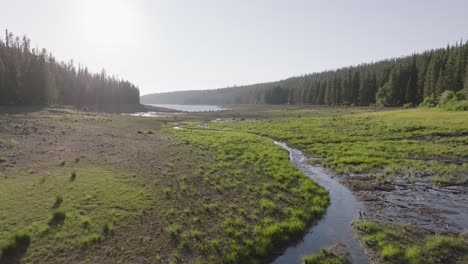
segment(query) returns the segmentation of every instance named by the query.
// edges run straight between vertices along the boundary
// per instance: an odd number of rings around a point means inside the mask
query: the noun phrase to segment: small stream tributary
[[[275,141],[276,144],[289,152],[291,162],[301,170],[306,175],[328,190],[330,197],[330,204],[327,209],[325,215],[315,224],[310,226],[301,241],[287,248],[282,255],[275,259],[271,264],[301,263],[304,256],[320,252],[320,249],[337,243],[341,243],[346,245],[349,251],[353,263],[364,264],[369,262],[367,256],[364,252],[360,244],[356,239],[351,225],[358,215],[364,205],[356,199],[351,191],[334,179],[329,176],[322,167],[318,167],[308,164],[306,158],[301,151],[291,148],[284,143]]]

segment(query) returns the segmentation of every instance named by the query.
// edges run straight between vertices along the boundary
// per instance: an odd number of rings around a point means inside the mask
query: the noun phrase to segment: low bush
[[[420,264],[424,263],[421,251],[419,247],[415,246],[412,246],[405,249],[405,257],[407,261],[411,264]]]
[[[66,218],[66,214],[65,211],[59,209],[54,211],[53,211],[49,221],[48,224],[51,226],[63,224]]]
[[[61,203],[62,205],[63,199],[62,195],[58,194],[57,194],[55,198],[55,202],[53,206],[53,208],[57,208],[60,207]]]
[[[179,224],[174,224],[170,225],[166,230],[168,234],[169,233],[172,237],[176,237],[180,234],[182,230],[182,226]]]
[[[403,105],[403,108],[406,109],[412,108],[415,106],[411,103],[407,103]]]
[[[346,247],[342,247],[341,248],[339,244],[326,248],[322,248],[320,252],[321,253],[314,254],[310,256],[304,257],[304,260],[303,258],[305,264],[350,264],[350,262],[348,258],[347,259]]]
[[[0,244],[0,248],[2,253],[2,259],[6,259],[13,258],[24,253],[27,249],[29,246],[31,242],[31,234],[27,232],[18,232],[14,234],[13,239],[1,245]]]
[[[74,181],[76,179],[77,175],[76,171],[72,171],[70,177],[70,181]]]
[[[468,111],[468,101],[463,92],[461,91],[455,92],[451,90],[445,90],[437,99],[433,99],[429,97],[426,97],[423,102],[419,104],[419,107],[438,107],[445,110],[452,111]]]
[[[399,247],[389,244],[391,245],[387,245],[382,248],[381,255],[384,259],[397,259],[401,253],[401,251]]]
[[[105,223],[103,227],[103,233],[106,235],[113,234],[115,232],[115,228],[112,224],[106,223]]]

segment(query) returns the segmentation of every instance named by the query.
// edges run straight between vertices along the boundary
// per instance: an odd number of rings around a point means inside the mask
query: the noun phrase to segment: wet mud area
[[[379,183],[369,179],[368,177],[352,176],[337,176],[342,183],[353,191],[356,197],[363,202],[364,208],[361,214],[361,218],[387,222],[404,223],[441,232],[449,232],[458,233],[468,229],[468,187],[463,185],[457,186],[438,186],[433,184],[421,183],[408,184],[396,183]]]

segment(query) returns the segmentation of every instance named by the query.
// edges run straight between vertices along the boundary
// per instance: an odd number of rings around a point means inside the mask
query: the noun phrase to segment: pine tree
[[[354,105],[355,104],[358,102],[359,95],[359,91],[361,80],[360,73],[359,71],[355,71],[352,78],[351,85],[351,101]]]
[[[406,84],[405,101],[407,103],[416,104],[418,100],[418,73],[416,61],[416,57],[414,55],[413,58],[412,63],[409,70],[409,78]]]
[[[375,94],[377,89],[376,77],[374,73],[366,72],[361,80],[361,82],[359,92],[359,104],[362,105],[368,105],[372,103],[374,103]]]
[[[468,101],[468,64],[467,64],[465,72],[464,83],[464,91],[465,97]]]
[[[461,68],[462,63],[461,50],[458,48],[452,48],[449,53],[449,57],[442,73],[440,85],[439,90],[440,93],[445,90],[452,90],[457,91],[461,89],[463,84],[462,81],[462,77],[459,69]]]
[[[5,31],[5,41],[0,40],[0,104],[33,105],[48,105],[57,103],[79,105],[88,105],[109,103],[114,104],[124,103],[129,104],[139,104],[139,91],[137,87],[129,82],[110,77],[104,75],[92,74],[86,71],[81,71],[81,67],[78,68],[78,74],[73,63],[56,63],[52,55],[47,54],[45,48],[41,51],[30,48],[30,40],[26,37],[21,38],[13,36],[11,32]]]
[[[6,67],[1,57],[0,58],[0,105],[4,105],[8,103],[8,96],[6,84],[6,80],[7,76]]]

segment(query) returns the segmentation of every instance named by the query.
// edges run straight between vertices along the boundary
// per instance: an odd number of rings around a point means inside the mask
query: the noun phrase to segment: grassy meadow
[[[150,263],[265,263],[302,235],[310,223],[322,216],[329,202],[328,192],[300,172],[289,160],[288,153],[268,138],[284,141],[308,154],[312,162],[321,164],[338,173],[372,175],[370,179],[383,184],[400,179],[408,183],[423,182],[446,184],[466,184],[468,125],[468,114],[464,112],[447,112],[436,109],[419,109],[380,111],[358,108],[307,108],[269,107],[260,111],[242,110],[223,113],[167,114],[150,118],[84,112],[71,109],[48,109],[29,113],[0,115],[0,241],[2,252],[2,263],[36,263],[42,261],[49,263],[114,263],[119,261]],[[310,262],[337,257],[325,252],[309,258]],[[406,259],[405,241],[400,242],[397,260]],[[425,258],[426,245],[409,240]],[[377,235],[356,224],[357,229],[365,232],[363,241],[372,240],[364,237]],[[393,253],[377,244],[372,247],[378,252]],[[184,129],[173,129],[179,124]],[[208,122],[219,117],[218,122]]]
[[[35,169],[42,172],[30,174],[35,170],[29,169],[27,171],[19,169],[13,171],[0,182],[0,203],[3,207],[0,211],[0,243],[4,252],[21,245],[16,245],[15,236],[19,234],[29,234],[31,244],[23,261],[28,262],[45,255],[52,255],[75,248],[83,248],[103,240],[114,232],[115,226],[124,225],[128,220],[141,214],[143,210],[149,206],[151,197],[146,189],[142,186],[142,182],[126,173],[110,169],[97,167],[61,166],[57,164],[39,164]]]
[[[249,120],[211,123],[210,127],[218,129],[228,129],[253,133],[283,141],[308,153],[316,161],[338,173],[351,174],[364,174],[373,175],[379,182],[392,182],[398,177],[409,183],[417,181],[432,182],[443,184],[467,184],[466,173],[468,169],[468,112],[452,112],[436,109],[419,109],[397,110],[368,113],[350,109],[351,114],[337,110],[331,110],[330,116],[325,115],[323,109],[309,110],[309,114],[304,114],[305,110],[296,110],[300,113],[291,117],[262,120]],[[281,111],[289,114],[295,110],[270,110],[276,114]]]
[[[176,130],[171,127],[182,118],[178,115],[155,118],[135,117],[82,112],[71,109],[48,109],[34,113],[4,115],[0,119],[3,128],[0,132],[0,204],[0,241],[2,253],[1,263],[36,263],[42,261],[49,263],[106,263],[142,261],[148,263],[263,263],[271,259],[276,252],[301,236],[311,221],[320,218],[325,211],[329,200],[327,191],[305,176],[289,162],[288,153],[269,140],[250,133],[228,131]]]
[[[199,242],[191,241],[190,245],[209,257],[215,263],[218,258],[224,263],[247,263],[256,259],[260,260],[268,258],[273,250],[279,248],[292,239],[301,235],[311,221],[320,217],[325,210],[328,203],[328,195],[326,191],[304,175],[290,163],[288,153],[269,140],[252,134],[232,131],[215,131],[185,128],[177,130],[170,128],[173,135],[188,144],[194,146],[196,155],[210,154],[212,159],[200,165],[201,169],[195,172],[200,181],[206,182],[210,188],[219,192],[220,197],[204,204],[205,210],[211,212],[210,217],[214,222],[211,226],[199,225],[207,220],[202,218],[194,222],[188,222],[183,218],[173,231],[175,239],[182,245],[192,238],[193,230],[197,230]],[[209,239],[211,233],[218,233],[219,239]],[[217,257],[217,250],[224,253]],[[228,204],[223,206],[223,199]]]

